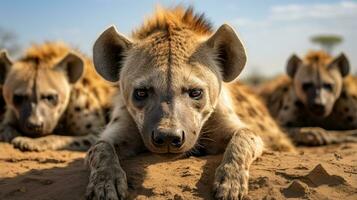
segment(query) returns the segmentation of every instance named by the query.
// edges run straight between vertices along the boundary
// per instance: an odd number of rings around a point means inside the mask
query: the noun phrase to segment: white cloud
[[[241,34],[247,47],[249,59],[245,75],[253,71],[258,71],[268,75],[284,72],[284,68],[287,58],[291,53],[295,52],[301,55],[305,54],[308,49],[317,48],[310,41],[310,37],[317,34],[336,34],[341,35],[344,39],[344,43],[336,48],[335,53],[343,51],[349,55],[352,65],[357,65],[357,59],[356,55],[357,49],[357,42],[356,38],[357,32],[357,2],[347,1],[319,4],[299,4],[277,5],[270,7],[269,11],[267,15],[259,19],[240,18],[232,21]]]

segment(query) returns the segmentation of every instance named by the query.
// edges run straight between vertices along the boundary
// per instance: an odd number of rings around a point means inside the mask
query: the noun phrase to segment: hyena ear
[[[72,84],[78,81],[82,76],[84,72],[84,62],[82,58],[80,56],[73,52],[70,52],[58,63],[55,69],[58,70],[58,69],[61,70],[65,71],[65,72],[68,77],[69,82]]]
[[[293,54],[288,60],[286,70],[288,75],[292,78],[294,77],[296,73],[298,68],[301,66],[302,62],[302,60],[295,54]]]
[[[350,64],[348,58],[344,55],[346,54],[342,53],[337,57],[329,64],[329,68],[332,68],[337,67],[337,68],[340,72],[342,76],[343,77],[344,77],[349,74],[350,70]]]
[[[117,82],[119,79],[119,75],[121,67],[122,62],[124,57],[124,53],[132,46],[132,42],[124,36],[117,32],[115,26],[111,26],[106,30],[102,33],[96,41],[93,48],[93,59],[96,70],[103,78],[109,81],[113,82]]]
[[[1,50],[0,53],[0,84],[4,84],[6,77],[6,76],[9,71],[11,66],[12,66],[12,61],[10,59],[6,50]]]
[[[240,74],[244,67],[247,59],[244,46],[240,40],[232,27],[224,23],[206,42],[209,48],[213,48],[218,57],[218,61],[220,65],[222,73],[223,81],[228,82],[233,80]]]

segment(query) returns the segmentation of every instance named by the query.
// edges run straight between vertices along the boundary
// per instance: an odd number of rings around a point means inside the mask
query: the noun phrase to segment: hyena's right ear
[[[102,33],[96,41],[93,48],[93,59],[96,70],[103,78],[109,81],[113,82],[117,82],[119,79],[119,75],[123,60],[125,52],[131,47],[132,43],[129,39],[117,32],[115,26],[111,26],[106,30]]]
[[[4,84],[6,77],[6,76],[9,71],[11,66],[12,66],[12,62],[9,57],[6,50],[1,50],[0,53],[0,84]]]
[[[302,60],[295,54],[293,54],[288,60],[286,70],[288,75],[292,78],[294,77],[296,72],[297,72],[297,69],[301,66],[302,62]]]

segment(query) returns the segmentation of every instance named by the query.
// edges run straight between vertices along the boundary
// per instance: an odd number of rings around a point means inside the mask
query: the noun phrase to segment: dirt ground
[[[299,148],[299,154],[271,152],[266,153],[254,163],[251,169],[251,177],[249,185],[249,199],[262,199],[266,200],[294,198],[299,199],[330,199],[357,200],[357,144],[344,144],[317,148]],[[0,199],[67,199],[83,199],[88,179],[88,172],[83,163],[85,153],[65,151],[26,152],[18,151],[8,144],[0,143]],[[190,199],[210,199],[211,193],[211,184],[213,180],[214,170],[219,164],[221,156],[192,157],[188,159],[168,161],[161,157],[149,153],[123,162],[123,167],[127,171],[130,191],[130,199],[171,199],[175,200]]]

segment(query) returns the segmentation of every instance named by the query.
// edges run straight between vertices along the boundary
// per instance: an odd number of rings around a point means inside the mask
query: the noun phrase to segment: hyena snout
[[[152,143],[153,143],[155,147],[161,148],[163,147],[167,148],[167,147],[171,148],[175,148],[177,149],[181,147],[184,144],[185,140],[185,132],[181,129],[180,129],[161,130],[156,129],[152,131],[151,137]]]
[[[42,118],[38,117],[30,117],[26,120],[25,124],[25,128],[29,131],[27,132],[36,133],[42,133],[44,126],[44,122]]]

